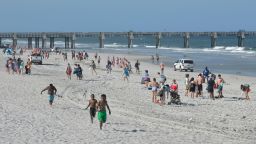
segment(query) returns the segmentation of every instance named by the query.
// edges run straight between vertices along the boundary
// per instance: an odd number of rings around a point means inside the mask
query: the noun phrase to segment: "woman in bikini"
[[[156,78],[153,78],[153,81],[149,83],[149,86],[153,87],[152,88],[151,92],[152,90],[152,102],[155,103],[156,103],[157,87],[158,88],[159,87],[159,83],[156,82]]]

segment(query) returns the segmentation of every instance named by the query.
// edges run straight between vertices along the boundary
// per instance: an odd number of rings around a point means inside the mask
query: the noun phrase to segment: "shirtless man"
[[[106,108],[106,106],[109,112],[109,115],[111,115],[111,112],[108,104],[106,99],[106,95],[104,94],[101,95],[101,100],[97,103],[98,115],[98,119],[100,123],[100,130],[102,130],[103,123],[105,123],[107,118]]]
[[[95,97],[93,93],[91,96],[91,100],[90,98],[89,103],[86,109],[87,110],[90,106],[90,113],[91,123],[93,123],[93,118],[95,117],[96,113],[96,109],[97,99],[96,101]]]
[[[54,100],[54,96],[56,95],[57,89],[56,90],[55,86],[52,85],[54,84],[50,84],[50,85],[41,91],[41,95],[44,91],[48,90],[49,99],[49,103],[51,107]]]
[[[200,73],[197,78],[196,80],[196,84],[198,89],[196,95],[196,97],[201,96],[202,96],[202,92],[203,88],[202,83],[203,85],[203,78],[201,73]]]
[[[155,103],[156,101],[157,89],[159,86],[160,85],[156,82],[156,78],[153,78],[153,81],[148,84],[152,87],[152,102]]]

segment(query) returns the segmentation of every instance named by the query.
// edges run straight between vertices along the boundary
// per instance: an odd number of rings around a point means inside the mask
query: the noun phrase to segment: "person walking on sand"
[[[158,54],[156,54],[156,59],[158,64],[160,59]]]
[[[49,100],[49,105],[52,106],[54,99],[55,94],[56,96],[57,90],[54,85],[53,87],[53,84],[50,84],[50,85],[46,87],[46,88],[41,91],[41,95],[44,91],[48,90]]]
[[[164,68],[165,66],[163,62],[161,62],[160,65],[161,74],[164,74]]]
[[[93,76],[93,72],[94,73],[97,75],[96,69],[96,65],[94,61],[95,60],[92,60],[90,66],[90,68]]]
[[[123,74],[124,82],[126,79],[128,83],[129,81],[128,79],[129,75],[129,69],[127,65],[126,65],[124,69],[123,70]]]
[[[98,65],[99,66],[100,66],[101,58],[102,57],[98,56],[98,61],[97,59]]]
[[[154,56],[152,54],[151,58],[153,64],[154,62]]]
[[[215,80],[214,82],[213,77],[209,77],[211,78],[208,80],[208,85],[207,89],[209,94],[210,94],[210,98],[212,98],[214,100],[215,99],[214,94],[214,90]]]
[[[194,97],[196,86],[196,84],[194,78],[193,77],[191,78],[189,84],[190,82],[190,90],[189,88],[191,98],[195,98]]]
[[[210,71],[209,72],[208,67],[205,67],[204,72],[203,70],[203,75],[204,77],[207,81],[208,82]]]
[[[196,80],[197,90],[196,97],[204,95],[202,94],[203,88],[203,78],[201,73],[200,73],[197,78]]]
[[[156,82],[156,78],[153,78],[153,81],[149,83],[149,85],[152,89],[151,88],[152,94],[152,102],[154,103],[158,102],[156,100],[157,93],[157,90],[159,86],[160,85]]]
[[[68,62],[67,70],[66,68],[66,72],[68,79],[72,80],[71,79],[72,69],[69,63]]]
[[[106,99],[106,95],[104,94],[101,95],[101,100],[97,103],[98,115],[98,119],[100,123],[100,130],[102,130],[103,123],[105,123],[107,118],[106,108],[106,106],[109,112],[109,115],[111,115],[111,111],[107,101]]]
[[[218,98],[223,98],[224,97],[223,94],[223,85],[225,82],[223,78],[222,78],[220,74],[218,76],[217,84],[218,94]]]
[[[241,86],[241,90],[244,92],[240,95],[243,95],[244,94],[246,98],[246,100],[250,100],[250,98],[248,94],[251,90],[250,87],[250,85],[248,84],[242,84]]]
[[[90,113],[91,123],[93,123],[93,117],[94,119],[96,114],[97,108],[96,110],[97,100],[95,98],[94,94],[91,94],[91,100],[90,98],[89,103],[87,107],[86,106],[86,111],[90,106]]]
[[[186,74],[185,77],[185,96],[188,96],[190,88],[190,85],[189,74]]]
[[[136,73],[139,74],[140,72],[139,68],[140,64],[138,60],[137,60],[135,64]]]

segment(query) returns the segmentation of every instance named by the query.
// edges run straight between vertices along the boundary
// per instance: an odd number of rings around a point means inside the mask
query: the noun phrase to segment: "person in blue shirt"
[[[203,70],[203,75],[206,80],[208,81],[209,76],[210,72],[208,69],[208,67],[205,67],[204,72]]]

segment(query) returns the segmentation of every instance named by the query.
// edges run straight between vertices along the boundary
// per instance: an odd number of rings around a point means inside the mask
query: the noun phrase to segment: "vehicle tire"
[[[181,71],[179,72],[182,72],[181,66],[179,70]]]
[[[42,65],[42,62],[39,62],[39,65]]]
[[[191,69],[191,72],[193,72],[193,69]]]
[[[189,71],[187,70],[186,68],[185,72]]]

